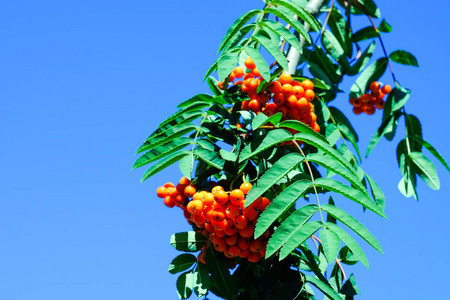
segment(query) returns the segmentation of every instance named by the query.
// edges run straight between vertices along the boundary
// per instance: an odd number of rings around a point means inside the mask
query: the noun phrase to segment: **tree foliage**
[[[397,81],[392,70],[391,62],[418,68],[417,59],[409,51],[397,50],[388,53],[381,37],[393,30],[372,0],[332,1],[266,0],[263,8],[250,11],[237,18],[227,31],[218,49],[218,57],[204,77],[211,89],[212,95],[200,94],[178,104],[178,111],[163,122],[138,149],[139,157],[132,168],[147,167],[142,182],[177,162],[181,173],[199,189],[208,190],[210,181],[227,181],[230,191],[245,181],[254,185],[246,197],[245,207],[249,207],[262,196],[268,198],[271,204],[258,216],[253,237],[257,238],[270,231],[265,257],[256,263],[237,257],[231,265],[229,259],[209,245],[211,241],[200,233],[201,229],[194,225],[191,231],[174,234],[169,242],[175,249],[183,252],[170,263],[169,272],[179,275],[176,286],[179,297],[184,300],[194,294],[203,299],[210,292],[226,299],[315,299],[311,286],[315,286],[329,299],[350,299],[359,294],[354,275],[346,276],[344,266],[360,262],[368,268],[370,264],[363,249],[368,245],[383,253],[382,248],[373,234],[357,219],[337,204],[333,198],[341,197],[384,219],[385,197],[380,187],[360,166],[363,152],[366,160],[383,137],[389,141],[399,140],[396,150],[398,164],[399,190],[407,197],[418,198],[417,179],[422,179],[431,189],[439,189],[440,183],[433,160],[441,163],[450,171],[448,164],[435,148],[424,139],[419,118],[407,113],[405,106],[412,92]],[[248,56],[260,71],[261,81],[256,92],[261,93],[283,72],[291,71],[294,80],[310,79],[314,84],[315,98],[311,101],[317,116],[317,130],[298,120],[285,118],[281,112],[272,114],[258,113],[243,109],[242,103],[250,98],[232,79],[232,73],[237,65],[243,66]],[[361,97],[371,89],[371,84],[379,80],[389,69],[393,87],[384,105],[381,124],[373,135],[365,152],[360,150],[358,133],[344,113],[332,102],[343,92],[353,99]],[[367,16],[368,27],[354,29],[351,19],[360,15]],[[295,70],[288,70],[292,52],[300,54]],[[349,92],[339,88],[346,77],[352,77],[353,84]],[[205,264],[190,253],[199,251],[205,249]],[[396,133],[401,120],[404,125],[406,136],[396,138]],[[373,57],[379,47],[381,51],[381,57]],[[315,4],[318,15],[310,14]]]

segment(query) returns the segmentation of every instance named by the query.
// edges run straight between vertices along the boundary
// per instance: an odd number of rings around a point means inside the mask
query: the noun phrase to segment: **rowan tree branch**
[[[300,61],[300,54],[295,48],[291,47],[288,52],[287,57],[289,68],[288,72],[291,74],[295,74],[296,69]],[[319,12],[321,7],[328,1],[326,0],[311,0],[305,5],[304,9],[313,15],[313,16],[317,16]],[[305,45],[306,41],[304,37],[300,36],[299,40],[300,44],[302,47]],[[304,27],[308,32],[311,29],[309,25],[305,22]]]

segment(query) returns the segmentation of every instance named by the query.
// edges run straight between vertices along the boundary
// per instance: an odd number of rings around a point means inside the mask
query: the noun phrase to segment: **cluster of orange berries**
[[[227,193],[221,185],[213,182],[211,192],[203,191],[197,191],[187,178],[182,177],[179,183],[176,187],[171,183],[167,183],[157,189],[157,193],[158,197],[163,198],[166,206],[171,207],[178,206],[182,208],[185,216],[190,224],[194,223],[201,231],[204,236],[208,237],[215,249],[220,252],[223,252],[225,256],[232,259],[238,257],[245,258],[251,262],[258,262],[260,258],[265,256],[267,242],[270,236],[270,231],[268,230],[258,238],[254,239],[255,224],[258,217],[266,208],[271,203],[266,197],[260,197],[245,209],[245,197],[252,187],[251,183],[242,183],[239,189],[235,189]],[[207,245],[205,245],[198,257],[199,261],[204,262]]]
[[[391,85],[385,85],[381,87],[381,84],[378,82],[372,82],[370,85],[370,91],[357,98],[350,98],[349,102],[353,105],[353,112],[356,114],[366,113],[368,115],[372,115],[375,113],[375,109],[383,109],[385,104],[384,97],[391,92]]]
[[[312,80],[306,79],[301,82],[294,80],[289,73],[283,72],[277,80],[270,82],[268,89],[262,91],[257,94],[257,90],[262,81],[262,77],[252,58],[248,57],[245,61],[246,73],[241,66],[237,66],[232,72],[229,79],[230,83],[237,79],[243,78],[233,83],[239,85],[242,92],[246,93],[250,99],[242,102],[241,109],[252,111],[257,114],[261,112],[269,117],[278,112],[282,112],[282,120],[296,120],[308,125],[318,133],[321,127],[316,123],[317,117],[314,111],[314,105],[310,102],[315,98],[314,87]],[[223,89],[223,82],[219,82],[218,86]]]

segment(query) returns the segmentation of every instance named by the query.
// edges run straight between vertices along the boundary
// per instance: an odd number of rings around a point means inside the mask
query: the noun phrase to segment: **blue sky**
[[[155,188],[168,181],[176,181],[181,175],[175,165],[144,183],[139,183],[143,170],[131,170],[137,147],[157,125],[173,112],[178,103],[198,93],[208,92],[208,87],[201,81],[210,64],[215,60],[218,46],[229,25],[242,13],[262,5],[261,1],[150,1],[43,1],[4,2],[0,14],[1,45],[0,50],[0,135],[2,139],[0,151],[0,298],[10,300],[95,299],[176,299],[175,276],[166,272],[170,261],[178,254],[169,244],[170,234],[189,229],[180,211],[167,209],[155,194]],[[346,272],[355,274],[363,299],[443,299],[447,292],[449,232],[446,214],[449,210],[450,175],[441,165],[436,165],[441,181],[441,191],[433,191],[420,181],[418,189],[420,201],[404,198],[396,188],[400,177],[395,158],[395,146],[404,133],[400,130],[394,144],[382,140],[362,167],[379,183],[387,197],[387,221],[367,212],[358,217],[379,240],[386,254],[382,255],[365,245],[371,267],[368,271],[361,265],[346,267]],[[445,32],[449,3],[441,0],[427,5],[417,1],[378,1],[382,14],[393,27],[393,32],[385,37],[388,52],[398,49],[411,50],[417,57],[421,68],[393,65],[398,80],[413,91],[406,110],[421,118],[425,138],[450,160],[448,122],[449,39]],[[359,131],[362,149],[366,148],[371,135],[380,123],[381,113],[371,116],[350,116]],[[346,96],[342,96],[334,103],[346,113],[351,113]],[[382,81],[391,83],[387,75]]]

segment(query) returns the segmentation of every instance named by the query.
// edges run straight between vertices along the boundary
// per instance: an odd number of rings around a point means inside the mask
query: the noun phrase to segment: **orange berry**
[[[317,115],[315,113],[311,112],[310,114],[312,122],[316,122],[317,118]]]
[[[279,79],[280,83],[284,84],[288,84],[292,82],[292,77],[289,73],[285,72],[283,72],[279,77]]]
[[[278,106],[283,105],[285,101],[285,98],[283,94],[281,93],[275,93],[273,97],[273,102]]]
[[[241,78],[244,74],[244,70],[241,66],[237,66],[233,71],[235,75],[235,78]]]
[[[261,252],[260,251],[263,247],[263,246],[262,242],[258,239],[251,241],[249,247],[250,251],[257,253]]]
[[[247,68],[252,70],[253,69],[256,67],[254,62],[252,58],[250,57],[248,57],[246,58],[244,63]]]
[[[211,225],[218,231],[222,231],[226,229],[228,225],[228,224],[227,220],[223,219],[222,221],[217,221],[213,219],[212,221],[211,219]]]
[[[367,106],[364,108],[364,112],[368,115],[373,115],[375,112],[375,106]]]
[[[254,99],[252,101],[251,99],[248,105],[249,109],[254,112],[256,113],[260,111],[261,111],[261,106],[258,100]]]
[[[356,106],[353,108],[353,112],[357,115],[361,114],[363,111],[361,107],[362,106]]]
[[[282,113],[282,117],[285,117],[287,114],[288,110],[286,106],[278,105],[276,112],[276,113],[280,112]]]
[[[234,189],[230,194],[230,200],[234,205],[238,205],[240,201],[244,200],[245,196],[243,191],[239,189]]]
[[[219,222],[225,219],[226,216],[225,212],[226,211],[222,208],[217,207],[213,209],[211,213],[211,221],[214,221],[212,220]]]
[[[197,226],[201,226],[205,224],[207,220],[206,221],[206,217],[202,214],[201,213],[199,214],[192,214],[191,219]]]
[[[252,188],[252,184],[248,183],[249,182],[245,182],[243,183],[242,183],[239,189],[245,194],[243,195],[247,195],[251,188]]]
[[[244,210],[243,214],[249,221],[253,221],[257,219],[258,215],[257,209],[248,207]]]
[[[167,188],[163,186],[161,186],[157,188],[157,196],[160,198],[165,198],[167,195]]]
[[[226,250],[227,248],[226,242],[225,242],[223,238],[216,237],[213,242],[213,246],[217,251],[222,252]]]
[[[249,208],[255,208],[255,209],[259,208],[259,207],[261,204],[263,200],[263,199],[261,196],[259,197],[249,205]]]
[[[226,236],[225,232],[222,230],[217,230],[215,227],[214,229],[214,233],[216,237],[223,238]]]
[[[191,182],[192,181],[183,176],[180,180],[179,183],[181,185],[189,185]]]
[[[296,102],[296,106],[300,111],[304,111],[306,108],[308,104],[308,102],[306,98],[303,97],[301,98]]]
[[[207,193],[203,191],[200,192],[196,192],[192,197],[192,200],[202,200],[203,202],[204,196]]]
[[[320,132],[320,126],[316,123],[315,122],[313,130],[316,132]]]
[[[203,200],[203,204],[206,206],[212,206],[214,202],[214,195],[211,193],[206,193],[204,196]]]
[[[238,247],[242,250],[245,250],[249,248],[250,243],[250,239],[248,238],[239,237],[238,241],[237,242]]]
[[[187,205],[187,209],[190,214],[195,215],[201,214],[204,208],[203,202],[200,200],[191,200]]]
[[[380,83],[378,82],[372,82],[370,85],[370,90],[374,93],[378,93],[378,92],[380,88]]]
[[[246,100],[242,102],[241,105],[241,109],[244,110],[249,110],[249,103],[250,101],[248,100]]]
[[[385,101],[382,99],[380,99],[375,102],[375,107],[378,109],[383,109],[385,104]]]
[[[391,91],[391,86],[389,85],[385,85],[381,88],[381,92],[385,94],[389,94]]]
[[[175,201],[174,200],[171,196],[166,196],[164,199],[164,203],[167,207],[172,208],[176,205]]]
[[[218,192],[213,193],[214,197],[214,200],[221,205],[225,204],[229,199],[229,198],[228,194],[224,191],[222,190],[216,191]]]
[[[249,249],[244,249],[246,250],[242,250],[239,256],[242,258],[246,258],[247,257],[249,253],[251,253]]]
[[[231,220],[227,221],[228,223],[227,227],[224,231],[226,235],[230,236],[235,235],[238,231],[238,230],[235,226],[234,222],[233,222]]]
[[[243,229],[241,229],[239,230],[239,234],[241,237],[248,238],[252,236],[253,236],[254,232],[254,227],[251,225],[249,225]]]
[[[268,198],[264,197],[262,197],[262,201],[260,207],[259,205],[258,210],[263,211],[265,210],[270,203],[270,200]]]
[[[235,235],[227,236],[224,238],[227,245],[231,246],[236,245],[237,242],[239,237],[237,234],[233,234]]]
[[[239,247],[235,246],[230,246],[228,250],[229,254],[233,257],[235,257],[239,256],[241,251]]]
[[[242,129],[243,127],[244,126],[240,123],[236,123],[235,127],[236,125],[236,129]]]
[[[310,102],[314,99],[315,95],[314,91],[312,90],[306,90],[304,94],[304,97],[308,100],[306,101]]]
[[[241,230],[247,227],[248,225],[248,219],[243,215],[238,215],[234,220],[235,227]]]
[[[239,214],[239,207],[234,204],[233,205],[233,200],[231,200],[232,198],[230,194],[230,198],[231,202],[229,205],[228,204],[225,210],[226,214],[227,217],[231,219],[232,219],[236,218]]]
[[[285,96],[291,93],[292,93],[292,89],[293,89],[292,85],[288,84],[283,84],[281,88],[281,93],[285,95]]]
[[[189,198],[193,196],[196,192],[196,190],[194,186],[190,185],[189,185],[185,187],[184,192],[185,196]]]
[[[255,76],[250,73],[246,73],[243,78],[244,81],[250,78],[250,79],[253,78],[255,78],[253,77]]]
[[[292,91],[293,94],[299,99],[305,95],[305,90],[299,85],[295,86],[293,86]]]
[[[251,262],[256,263],[260,260],[261,256],[259,253],[251,252],[247,255],[247,259]]]
[[[302,81],[301,85],[304,89],[305,91],[308,90],[313,90],[314,86],[313,82],[311,80],[307,79],[306,79]]]
[[[296,107],[297,105],[297,97],[294,95],[292,94],[287,97],[286,106],[290,108]]]
[[[213,194],[218,191],[220,190],[224,191],[224,188],[220,185],[215,185],[212,189],[212,191],[211,191]]]
[[[174,184],[170,182],[168,182],[164,184],[164,187],[169,188],[170,187],[174,187]]]
[[[278,81],[274,81],[269,84],[269,88],[270,92],[275,94],[280,92],[281,90],[281,83]]]
[[[261,75],[257,67],[253,68],[253,69],[251,73],[253,74],[251,75],[254,75],[256,77],[261,77]]]

